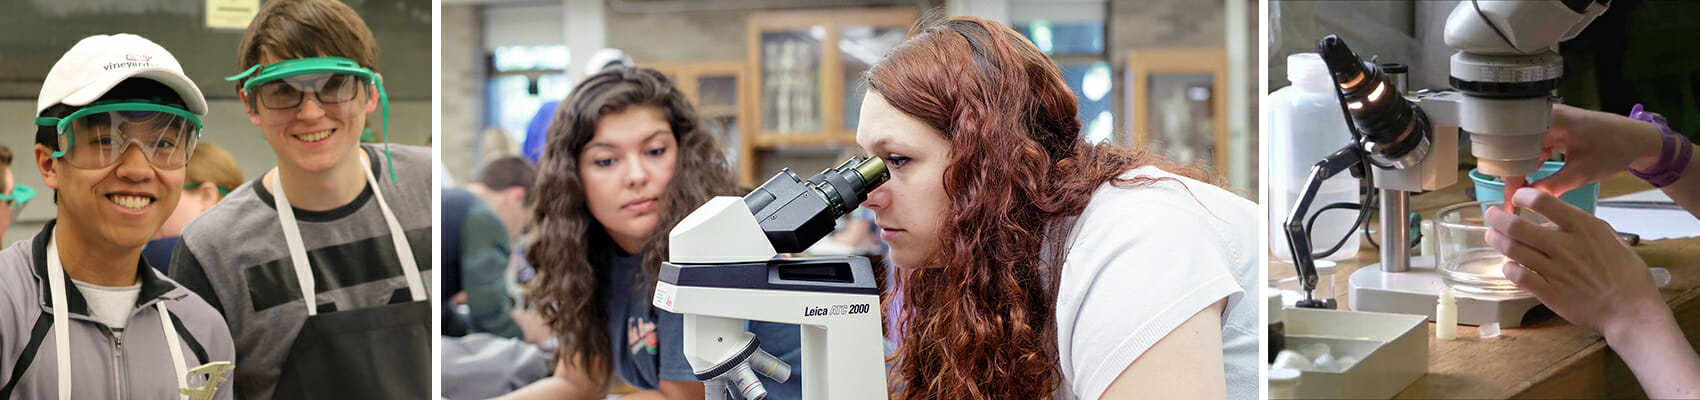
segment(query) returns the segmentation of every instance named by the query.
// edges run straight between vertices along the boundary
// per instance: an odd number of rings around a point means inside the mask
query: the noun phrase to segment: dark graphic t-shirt
[[[683,320],[681,315],[654,308],[651,304],[652,293],[639,293],[633,290],[634,271],[642,260],[642,255],[628,255],[613,249],[609,255],[605,278],[607,283],[607,328],[614,348],[613,357],[615,372],[628,383],[642,390],[657,389],[661,380],[682,381],[698,381],[682,352],[682,334]],[[765,376],[759,376],[770,400],[800,399],[801,379],[800,329],[793,325],[751,321],[746,323],[746,329],[757,336],[762,349],[776,356],[793,367],[793,376],[782,385]]]

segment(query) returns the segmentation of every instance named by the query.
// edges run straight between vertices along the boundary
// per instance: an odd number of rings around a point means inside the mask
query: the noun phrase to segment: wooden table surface
[[[1599,334],[1556,317],[1544,308],[1537,308],[1536,322],[1513,329],[1504,329],[1498,338],[1480,339],[1476,327],[1460,325],[1457,340],[1445,341],[1433,339],[1433,324],[1429,324],[1429,372],[1399,394],[1398,398],[1563,398],[1645,397],[1637,382],[1619,357],[1612,352]],[[1672,281],[1661,291],[1691,343],[1700,343],[1700,278],[1700,237],[1643,242],[1634,248],[1650,267],[1664,267],[1671,273]],[[1413,196],[1410,207],[1428,221],[1440,208],[1470,200],[1464,191],[1472,190],[1469,179],[1461,173],[1458,184],[1439,191]],[[1379,262],[1378,250],[1361,240],[1360,250],[1354,258],[1338,261],[1334,280],[1341,286],[1335,289],[1341,309],[1350,309],[1349,290],[1344,285],[1351,273],[1362,267]],[[1604,198],[1646,190],[1652,187],[1624,172],[1602,182],[1600,196]],[[1270,282],[1296,275],[1290,263],[1272,261],[1268,267]],[[1368,220],[1373,228],[1378,217]]]

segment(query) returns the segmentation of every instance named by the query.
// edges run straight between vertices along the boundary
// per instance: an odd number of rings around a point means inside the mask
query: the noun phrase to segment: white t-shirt
[[[89,309],[95,318],[116,331],[122,331],[126,326],[128,320],[135,309],[141,286],[140,279],[133,285],[122,287],[113,287],[99,286],[79,281],[71,280],[88,303]]]
[[[1222,327],[1224,369],[1228,399],[1255,399],[1258,395],[1258,338],[1258,307],[1247,292],[1255,293],[1259,250],[1259,212],[1256,204],[1223,189],[1149,166],[1125,172],[1121,177],[1145,176],[1178,178],[1123,190],[1106,183],[1097,190],[1073,229],[1059,287],[1056,311],[1059,355],[1065,383],[1056,396],[1060,399],[1097,399],[1134,360],[1186,320],[1217,301],[1227,298]]]

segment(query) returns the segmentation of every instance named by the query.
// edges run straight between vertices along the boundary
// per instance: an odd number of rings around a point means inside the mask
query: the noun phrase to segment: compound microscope
[[[660,268],[652,305],[683,316],[683,352],[698,379],[704,381],[707,399],[726,399],[729,389],[746,400],[762,400],[767,394],[755,372],[785,382],[793,368],[760,348],[756,336],[744,330],[746,319],[801,325],[802,398],[806,399],[883,399],[887,397],[883,335],[877,279],[867,257],[776,258],[780,253],[799,253],[834,231],[835,219],[856,209],[866,196],[889,177],[880,158],[853,158],[803,181],[787,167],[745,197],[723,196],[714,198],[687,216],[670,232],[669,260]]]
[[[1312,167],[1307,183],[1284,226],[1304,295],[1297,307],[1334,308],[1333,299],[1315,299],[1312,294],[1319,279],[1313,261],[1335,251],[1313,252],[1305,219],[1323,181],[1347,170],[1376,189],[1368,194],[1379,199],[1380,223],[1380,264],[1357,269],[1348,279],[1353,310],[1434,316],[1437,296],[1449,289],[1432,256],[1412,257],[1410,247],[1409,201],[1411,193],[1442,189],[1457,183],[1459,131],[1467,135],[1480,172],[1514,182],[1541,168],[1543,135],[1550,129],[1551,109],[1562,74],[1562,58],[1551,48],[1577,34],[1607,8],[1608,0],[1494,1],[1467,0],[1457,5],[1447,17],[1444,35],[1446,45],[1456,51],[1450,58],[1450,84],[1455,91],[1408,93],[1394,74],[1373,63],[1363,61],[1339,38],[1330,34],[1318,43],[1318,51],[1327,66],[1353,140]],[[1524,314],[1540,303],[1528,293],[1465,292],[1458,299],[1458,323],[1476,325],[1499,323],[1506,327],[1518,327]],[[1361,203],[1357,224],[1363,224],[1371,199]]]

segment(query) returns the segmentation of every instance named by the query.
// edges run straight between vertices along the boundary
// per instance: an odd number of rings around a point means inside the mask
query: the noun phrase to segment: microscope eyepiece
[[[882,160],[876,157],[864,158],[852,157],[837,167],[828,169],[810,178],[809,182],[813,183],[819,192],[833,202],[841,212],[835,213],[834,217],[841,216],[855,209],[866,196],[870,192],[885,181],[889,175]]]
[[[855,210],[870,192],[886,181],[889,175],[883,161],[874,157],[864,158],[852,157],[836,167],[827,169],[803,181],[787,167],[743,198],[777,251],[784,253],[800,252],[833,231],[836,219]]]
[[[876,187],[884,182],[889,176],[885,165],[882,160],[876,157],[869,157],[855,167],[863,182]],[[846,162],[847,165],[856,159],[853,158]],[[871,191],[871,187],[864,190]]]

